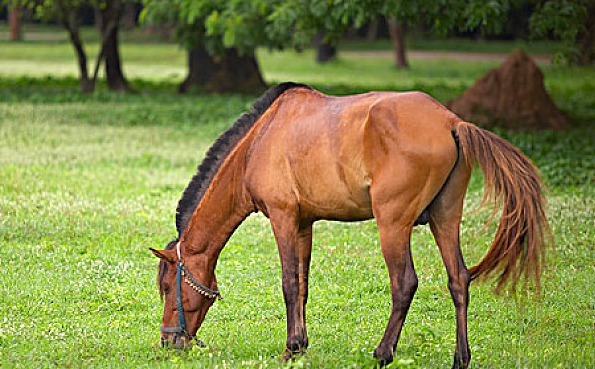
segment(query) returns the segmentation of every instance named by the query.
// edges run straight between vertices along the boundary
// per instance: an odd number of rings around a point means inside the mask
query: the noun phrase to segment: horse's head
[[[213,268],[208,265],[208,260],[204,255],[196,254],[181,254],[180,242],[171,242],[165,250],[151,250],[160,260],[158,278],[159,291],[164,302],[164,309],[161,330],[161,340],[162,346],[170,346],[180,349],[190,346],[208,311],[216,299],[220,297]]]

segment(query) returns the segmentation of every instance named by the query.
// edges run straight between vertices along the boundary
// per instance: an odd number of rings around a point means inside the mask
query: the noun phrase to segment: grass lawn
[[[65,43],[26,42],[16,44],[0,43],[0,295],[0,367],[87,367],[316,368],[373,367],[372,352],[382,336],[390,308],[388,279],[373,221],[352,224],[320,222],[315,225],[308,321],[311,346],[306,355],[290,365],[278,361],[285,342],[285,310],[282,297],[279,259],[268,222],[262,215],[252,216],[238,229],[222,253],[216,273],[224,299],[211,309],[199,336],[209,347],[180,352],[159,348],[159,327],[162,309],[155,283],[157,261],[147,247],[162,247],[175,236],[174,215],[177,201],[208,146],[249,104],[256,96],[175,95],[175,84],[184,77],[184,53],[173,44],[123,44],[125,67],[139,93],[125,95],[108,93],[102,86],[96,94],[83,96],[77,92],[76,71],[70,46]],[[541,300],[524,293],[512,296],[492,294],[490,284],[472,284],[468,324],[473,368],[595,368],[595,235],[593,230],[595,157],[592,126],[595,122],[595,70],[543,66],[547,88],[575,126],[566,132],[529,134],[497,131],[527,153],[539,166],[548,187],[549,215],[556,243],[549,251]],[[317,66],[310,54],[272,53],[258,52],[267,81],[273,83],[288,79],[310,83],[328,93],[348,93],[376,89],[422,89],[444,101],[455,97],[496,63],[418,60],[410,71],[395,71],[385,58],[360,58],[349,54],[328,65]],[[413,235],[412,248],[420,285],[406,321],[392,368],[431,368],[451,366],[455,331],[454,312],[438,250],[427,227],[417,227]],[[462,237],[468,265],[478,262],[491,241],[494,227],[484,228],[488,211],[473,212],[481,197],[481,177],[475,174],[468,193]]]

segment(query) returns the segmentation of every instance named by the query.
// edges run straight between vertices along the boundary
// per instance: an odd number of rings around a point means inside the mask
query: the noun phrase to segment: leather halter
[[[180,241],[176,245],[176,250],[178,258],[176,276],[176,303],[179,319],[179,326],[171,327],[161,327],[161,332],[166,333],[170,333],[183,334],[188,336],[192,339],[196,338],[188,332],[182,302],[181,286],[183,281],[189,285],[192,289],[206,298],[209,299],[221,298],[220,292],[209,288],[197,280],[186,267],[181,257],[180,246]]]

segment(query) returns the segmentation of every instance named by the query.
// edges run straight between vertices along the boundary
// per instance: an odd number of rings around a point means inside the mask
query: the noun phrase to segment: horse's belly
[[[306,216],[316,219],[320,219],[344,221],[357,221],[369,219],[373,217],[371,202],[367,185],[356,188],[348,188],[340,183],[333,186],[319,186],[313,191],[306,191],[302,188],[298,199],[300,211]]]
[[[316,207],[310,216],[310,218],[317,220],[322,220],[343,221],[347,222],[354,221],[360,221],[367,220],[373,218],[373,214],[371,208],[367,208],[339,207],[335,209],[327,209],[320,207]]]

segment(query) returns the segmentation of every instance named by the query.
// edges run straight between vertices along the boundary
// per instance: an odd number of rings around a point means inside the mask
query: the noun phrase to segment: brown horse
[[[255,103],[251,112],[245,114],[214,143],[179,202],[176,220],[178,236],[164,251],[151,250],[161,259],[158,278],[160,291],[165,303],[162,325],[162,344],[177,347],[189,345],[202,323],[208,310],[218,295],[215,269],[219,254],[232,233],[249,214],[260,211],[270,219],[282,263],[282,285],[287,315],[286,357],[302,352],[308,345],[305,319],[312,240],[312,224],[317,220],[355,221],[376,218],[382,251],[389,272],[392,300],[392,310],[384,335],[373,354],[383,365],[392,361],[403,323],[418,284],[410,250],[410,237],[414,225],[429,223],[447,271],[449,288],[456,310],[456,345],[453,368],[466,368],[470,360],[467,332],[468,287],[471,279],[497,273],[499,286],[532,276],[539,286],[540,268],[548,231],[540,180],[532,163],[515,147],[491,133],[463,121],[432,98],[422,93],[375,92],[345,97],[327,96],[304,85],[284,83],[270,89]],[[465,193],[474,163],[478,163],[484,174],[485,198],[503,202],[503,209],[495,239],[481,263],[468,270],[461,254],[459,233]]]

